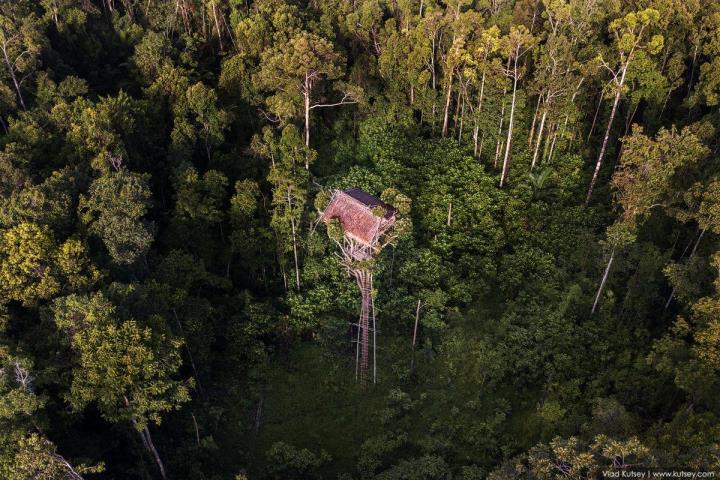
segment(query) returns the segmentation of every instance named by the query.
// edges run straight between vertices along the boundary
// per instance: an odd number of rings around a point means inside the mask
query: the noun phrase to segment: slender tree
[[[614,20],[610,25],[609,29],[614,39],[616,58],[613,64],[608,63],[602,55],[598,58],[600,63],[611,75],[610,88],[613,100],[609,118],[590,184],[585,199],[585,205],[589,204],[603,161],[620,101],[626,87],[626,80],[629,67],[633,64],[638,51],[645,50],[651,54],[656,53],[663,47],[663,35],[651,35],[652,29],[660,20],[660,15],[657,10],[649,8],[641,11],[629,13],[622,18]]]
[[[283,257],[287,251],[292,253],[296,288],[300,289],[300,248],[302,231],[301,227],[303,215],[307,199],[307,185],[309,177],[307,169],[302,169],[303,164],[310,166],[317,154],[303,143],[298,130],[291,124],[283,129],[279,140],[268,127],[263,133],[263,137],[255,136],[252,147],[256,154],[269,158],[272,164],[267,178],[273,186],[273,194],[272,198],[273,208],[271,225],[277,234],[281,269],[284,263]]]
[[[295,111],[299,106],[304,120],[304,139],[306,147],[310,145],[310,113],[312,109],[338,106],[358,102],[358,90],[350,87],[344,88],[340,100],[323,103],[316,101],[316,88],[322,80],[335,80],[341,77],[343,72],[341,66],[344,60],[335,50],[329,41],[314,33],[302,31],[290,39],[288,44],[279,45],[263,53],[259,72],[256,77],[256,81],[261,88],[277,92],[266,100],[269,110],[280,118],[295,117]],[[295,100],[299,94],[300,106]]]
[[[516,102],[518,82],[522,75],[522,69],[519,62],[523,55],[524,55],[534,47],[536,40],[528,30],[522,25],[516,27],[512,27],[510,32],[504,40],[504,50],[507,57],[510,68],[506,69],[506,75],[512,79],[512,96],[508,123],[507,138],[505,144],[505,150],[499,186],[502,188],[506,183],[509,171]]]
[[[39,58],[43,39],[39,20],[26,3],[20,2],[6,2],[0,9],[0,54],[8,76],[16,93],[18,102],[24,111],[27,107],[23,93],[23,87],[27,80],[35,71],[39,63]]]
[[[53,304],[54,319],[57,325],[66,335],[71,348],[76,355],[73,377],[68,400],[74,409],[79,410],[94,401],[105,418],[112,422],[129,421],[138,433],[143,445],[154,460],[163,479],[167,478],[164,464],[153,441],[149,428],[150,423],[160,424],[163,413],[176,409],[189,399],[188,389],[183,383],[173,379],[180,365],[180,342],[141,325],[133,319],[121,321],[114,306],[101,292],[91,295],[81,296],[73,295],[57,299]]]

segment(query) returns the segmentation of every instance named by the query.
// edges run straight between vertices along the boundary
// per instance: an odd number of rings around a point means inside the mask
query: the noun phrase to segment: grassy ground
[[[367,439],[385,432],[380,417],[386,407],[389,390],[399,387],[417,403],[405,424],[410,437],[418,440],[427,439],[431,431],[438,432],[436,437],[450,442],[452,455],[446,460],[463,464],[479,463],[487,468],[502,461],[491,440],[477,437],[495,436],[483,426],[497,412],[499,399],[509,399],[507,416],[501,429],[505,438],[503,443],[513,449],[524,450],[539,440],[540,428],[536,412],[540,392],[527,392],[519,397],[511,384],[499,384],[490,392],[468,382],[471,378],[449,379],[443,359],[435,354],[426,352],[417,356],[421,381],[416,385],[401,372],[408,369],[411,355],[407,337],[383,337],[379,354],[379,383],[362,388],[355,382],[353,358],[344,358],[330,353],[320,344],[309,342],[296,344],[290,352],[274,357],[264,378],[263,411],[261,426],[258,434],[239,433],[230,426],[226,433],[233,441],[229,443],[221,442],[247,454],[250,478],[260,478],[267,465],[267,452],[275,442],[282,442],[317,453],[323,450],[331,455],[332,461],[322,472],[325,479],[334,479],[340,473],[355,472],[360,446]],[[486,324],[495,316],[486,310],[468,309],[465,314],[454,319],[456,329],[473,335],[463,335],[470,344],[493,326]],[[458,358],[454,362],[465,369],[465,360]],[[406,453],[410,456],[422,454],[414,451]]]
[[[334,458],[327,472],[331,479],[335,474],[352,469],[357,455],[357,449],[364,439],[377,433],[379,423],[372,417],[383,408],[388,385],[370,385],[364,389],[355,383],[354,366],[350,362],[328,354],[317,344],[303,344],[297,348],[286,358],[271,368],[264,397],[263,418],[258,436],[247,443],[248,452],[253,459],[260,460],[252,469],[261,471],[266,452],[275,442],[282,441],[298,447],[307,448],[314,452],[326,451]]]

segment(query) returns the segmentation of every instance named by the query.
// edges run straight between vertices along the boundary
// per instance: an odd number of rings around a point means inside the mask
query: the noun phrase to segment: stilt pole
[[[376,360],[377,356],[376,343],[376,335],[377,331],[376,324],[376,318],[374,306],[374,301],[372,289],[372,274],[373,273],[369,272],[370,294],[370,299],[372,319],[373,339],[373,384],[377,384],[377,367]]]
[[[356,381],[358,376],[361,384],[365,385],[368,379],[369,361],[369,347],[370,315],[372,315],[373,325],[373,383],[376,383],[376,349],[375,344],[376,338],[374,304],[372,298],[372,274],[368,269],[362,268],[358,268],[351,271],[361,292],[361,302],[360,317],[358,323],[358,331],[356,355]]]

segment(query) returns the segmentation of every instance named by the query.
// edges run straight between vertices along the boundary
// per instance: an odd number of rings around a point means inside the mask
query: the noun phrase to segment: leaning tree
[[[359,320],[357,324],[356,355],[356,378],[363,385],[367,384],[370,350],[370,332],[372,332],[373,384],[377,382],[376,345],[376,321],[373,297],[373,267],[378,254],[387,246],[393,244],[402,236],[410,231],[410,221],[408,215],[410,208],[410,200],[395,189],[385,189],[380,199],[357,188],[351,188],[344,190],[335,190],[318,196],[317,206],[321,213],[319,219],[326,224],[328,235],[337,245],[340,251],[338,255],[342,264],[355,280],[361,293],[361,306]]]

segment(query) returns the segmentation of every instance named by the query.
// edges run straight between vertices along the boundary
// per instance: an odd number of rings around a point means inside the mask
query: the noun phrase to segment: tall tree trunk
[[[295,268],[296,286],[299,291],[300,289],[300,283],[299,266],[298,255],[297,242],[295,221],[292,215],[290,219],[291,223],[292,235],[293,246],[294,264]]]
[[[532,143],[536,126],[536,123],[539,109],[542,97],[542,95],[538,95],[538,100],[536,106],[536,110],[534,111],[533,118],[531,123],[531,127],[528,138],[528,146],[532,148]]]
[[[437,89],[437,74],[435,70],[435,63],[434,59],[435,51],[435,36],[433,35],[431,42],[431,46],[432,48],[430,58],[430,66],[432,83],[433,97],[431,112],[432,114],[432,133],[435,134],[436,116],[436,112],[437,108],[436,103],[436,97],[435,93]]]
[[[697,56],[699,48],[700,42],[698,41],[695,45],[693,53],[693,57],[691,65],[690,73],[690,77],[688,82],[687,93],[689,94],[691,91],[694,79],[694,73],[697,60]]]
[[[304,102],[305,132],[305,143],[306,147],[310,147],[310,94],[311,84],[310,80],[306,74],[303,93],[304,97]],[[305,167],[309,170],[309,165],[306,159]]]
[[[594,131],[601,106],[602,105],[603,97],[602,92],[601,92],[597,107],[596,108],[595,114],[593,118],[593,121],[591,125],[591,128],[588,134],[587,141],[589,141]]]
[[[500,117],[500,123],[498,133],[498,138],[496,144],[496,150],[494,162],[494,166],[496,169],[503,143],[502,140],[502,132],[504,120],[505,104],[503,98],[503,103],[501,108]],[[504,92],[503,97],[504,99],[505,94]]]
[[[476,124],[473,131],[473,154],[474,158],[478,159],[478,143],[479,131],[479,127],[476,121]],[[6,131],[7,133],[7,128]]]
[[[26,110],[26,106],[21,92],[19,83],[14,69],[13,62],[11,62],[7,52],[7,45],[3,43],[2,49],[4,60],[9,74],[12,80],[19,101],[21,105],[23,110]]]
[[[512,146],[512,137],[514,120],[514,116],[516,97],[518,76],[517,71],[517,57],[514,62],[513,77],[513,92],[508,127],[508,132],[502,169],[499,187],[503,187],[507,179],[510,161],[510,154]]]
[[[705,233],[706,229],[702,229],[695,243],[692,251],[689,257],[687,258],[691,259],[693,258],[696,252],[698,246]],[[674,286],[665,304],[664,309],[666,310],[669,306],[674,296],[676,290]]]
[[[483,99],[486,74],[485,68],[483,68],[483,72],[481,82],[478,104],[477,109],[475,116],[475,124],[473,136],[474,146],[474,154],[475,158],[478,158],[478,140],[479,130],[478,117],[482,110]]]
[[[631,125],[637,112],[639,105],[639,100],[635,105],[631,113],[629,113],[626,122],[625,130],[623,135],[625,136],[629,133]]]
[[[537,138],[532,161],[531,166],[531,171],[535,167],[540,147],[541,143],[544,126],[547,114],[547,106],[545,106],[541,119],[540,125],[539,125]]]
[[[257,404],[254,424],[254,428],[255,434],[258,434],[260,430],[263,412],[264,396],[261,394]]]
[[[465,96],[463,95],[460,113],[460,120],[458,132],[458,142],[460,143],[462,139],[463,128],[464,124],[465,100]]]
[[[183,327],[175,308],[171,308],[178,327],[179,332],[183,341],[194,375],[198,387],[198,391],[203,399],[205,398],[204,391],[201,384],[199,377],[198,371],[191,351],[186,338]]]
[[[445,103],[444,112],[442,131],[442,137],[444,138],[447,136],[449,123],[449,107],[450,109],[452,91],[453,75],[454,72],[451,69],[449,76]]]
[[[150,432],[147,426],[144,428],[144,432],[149,450],[153,457],[158,467],[161,476],[163,480],[166,480],[167,478],[164,465],[160,457],[152,439]]]
[[[457,129],[459,120],[461,107],[463,96],[462,90],[462,86],[461,84],[457,97],[454,118],[454,128]],[[462,80],[459,81],[462,82]]]
[[[164,465],[152,440],[149,430],[147,426],[141,429],[137,429],[138,425],[137,419],[133,416],[131,419],[133,426],[138,433],[144,446],[153,458],[159,470],[161,476],[163,480],[167,480],[167,478]],[[130,407],[130,403],[128,398],[125,396],[123,397],[125,405],[129,410]]]
[[[224,51],[224,49],[222,37],[222,32],[218,18],[218,15],[217,10],[218,6],[217,3],[213,3],[213,8],[212,6],[213,13],[213,17],[216,30],[218,37],[220,49],[222,51]]]
[[[549,152],[547,156],[547,163],[550,164],[553,154],[556,142],[558,135],[558,128],[556,123],[553,130],[552,124],[549,130],[553,131],[553,135],[552,140],[550,146]]]
[[[504,121],[505,105],[505,99],[507,91],[507,86],[504,86],[503,90],[501,111],[500,116],[500,122],[497,141],[496,146],[496,152],[494,162],[494,168],[497,168],[497,165],[500,153],[502,150],[501,146],[502,142],[502,130]],[[511,58],[509,56],[508,61],[506,68],[509,72],[510,62]]]
[[[604,271],[603,276],[596,295],[591,312],[591,315],[594,314],[600,297],[605,285],[614,259],[615,248],[613,246],[608,262]]]
[[[412,355],[411,359],[410,372],[411,376],[415,376],[415,353],[417,336],[419,320],[419,316],[421,304],[420,298],[417,303],[414,327],[412,341]]]
[[[613,105],[601,148],[599,154],[591,182],[585,200],[585,205],[588,205],[592,197],[593,190],[596,183],[606,150],[615,117],[620,100],[623,86],[627,69],[627,63],[623,68],[622,75],[620,81],[617,85],[617,90],[614,99]]]

